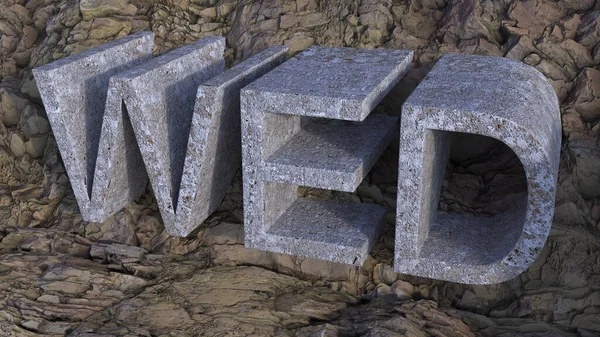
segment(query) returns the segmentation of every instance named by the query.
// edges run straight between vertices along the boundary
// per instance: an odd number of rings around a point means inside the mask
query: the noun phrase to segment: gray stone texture
[[[196,98],[197,90],[200,84],[222,72],[224,68],[223,54],[225,42],[223,37],[207,37],[162,55],[138,67],[122,73],[111,79],[123,94],[123,99],[131,118],[135,134],[165,226],[170,234],[176,233],[174,220],[188,139]]]
[[[299,130],[284,144],[264,160],[264,178],[270,181],[342,191],[352,192],[356,189],[382,152],[389,144],[396,130],[396,119],[385,115],[372,115],[360,123],[327,123],[323,121],[307,123]],[[315,155],[315,149],[318,149],[318,155]]]
[[[149,32],[141,32],[34,69],[33,72],[72,187],[83,217],[86,221],[101,222],[142,194],[145,190],[148,178],[133,133],[131,123],[122,106],[119,94],[109,80],[112,76],[149,60],[152,56],[153,34]]]
[[[353,121],[363,121],[381,100],[406,72],[412,59],[412,52],[401,50],[330,48],[311,47],[264,76],[260,80],[246,88],[249,91],[255,91],[255,96],[259,96],[263,103],[265,112]]]
[[[133,122],[133,127],[167,232],[172,235],[186,236],[211,214],[220,204],[240,164],[241,159],[240,145],[239,89],[285,60],[287,47],[275,47],[267,50],[223,73],[225,40],[221,37],[206,37],[194,43],[167,53],[134,69],[119,74],[111,79],[123,93],[123,98]]]
[[[244,218],[245,242],[247,247],[361,266],[381,231],[387,210],[379,205],[346,203],[297,198],[298,185],[353,192],[390,142],[398,125],[398,118],[382,115],[370,115],[372,110],[409,69],[412,58],[411,51],[311,47],[244,88],[241,92]]]
[[[143,193],[149,176],[167,232],[172,235],[186,236],[211,214],[220,204],[241,162],[239,90],[286,59],[287,47],[271,47],[223,73],[225,41],[223,37],[207,37],[152,59],[153,33],[142,32],[35,69],[34,73],[82,214],[87,221],[102,222]]]
[[[531,265],[543,247],[552,223],[561,141],[561,123],[557,97],[548,80],[535,69],[522,63],[502,58],[448,54],[441,58],[403,105],[401,123],[395,254],[394,268],[397,272],[456,282],[477,284],[496,283],[515,277]],[[487,218],[438,212],[438,202],[446,165],[450,151],[450,137],[453,132],[469,133],[496,139],[508,145],[520,160],[527,178],[527,192],[514,197],[514,206],[506,212]]]
[[[197,91],[196,100],[184,166],[175,221],[177,234],[185,236],[203,221],[219,207],[235,175],[241,167],[240,89],[285,61],[288,49],[282,45],[266,49],[220,74],[201,84]]]

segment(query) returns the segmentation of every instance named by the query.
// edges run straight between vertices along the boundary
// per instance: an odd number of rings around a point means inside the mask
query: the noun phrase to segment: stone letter
[[[297,185],[346,191],[354,191],[390,142],[398,126],[398,118],[384,115],[369,115],[373,109],[409,69],[412,58],[411,51],[311,47],[243,89],[241,93],[245,239],[246,247],[349,264],[362,265],[381,229],[387,210],[379,205],[314,200],[296,197]]]
[[[395,259],[394,267],[397,272],[456,282],[477,284],[496,283],[515,277],[529,266],[543,247],[552,223],[561,140],[560,114],[556,94],[544,76],[532,67],[504,58],[445,54],[403,105],[400,142]],[[508,145],[520,160],[526,175],[527,190],[510,211],[488,218],[437,212],[438,202],[444,173],[450,150],[450,132],[461,132],[491,137]]]

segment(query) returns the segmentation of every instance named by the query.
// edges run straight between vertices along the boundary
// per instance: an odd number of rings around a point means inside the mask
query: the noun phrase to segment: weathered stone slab
[[[259,96],[263,103],[265,112],[356,121],[363,121],[404,74],[412,60],[412,51],[400,50],[338,48],[325,48],[311,47],[264,76],[258,81],[246,89],[254,91],[254,96]]]
[[[246,87],[241,91],[245,243],[247,247],[350,264],[362,264],[381,231],[386,209],[377,205],[317,201],[298,198],[296,192],[298,185],[353,191],[372,167],[375,161],[389,144],[398,125],[398,118],[382,115],[369,115],[372,110],[407,71],[413,58],[411,51],[311,47]]]
[[[187,46],[174,50],[136,68],[120,74],[110,79],[122,90],[125,103],[132,119],[133,127],[167,232],[173,235],[186,236],[219,206],[240,162],[239,89],[284,60],[287,49],[281,47],[270,49],[223,73],[225,40],[221,37],[207,37]]]
[[[88,221],[101,222],[137,197],[145,190],[148,178],[134,137],[130,121],[119,99],[107,103],[107,96],[118,95],[113,88],[109,88],[109,80],[112,76],[149,60],[152,56],[153,34],[149,32],[141,32],[34,69],[33,72],[77,201],[84,219]]]
[[[395,271],[403,273],[456,282],[477,284],[496,283],[515,277],[531,264],[543,247],[552,223],[561,140],[560,114],[556,94],[544,76],[532,67],[504,58],[445,54],[403,105],[401,125],[395,258]],[[514,208],[504,213],[488,218],[438,212],[438,201],[447,160],[450,153],[450,132],[463,132],[494,138],[508,145],[520,160],[527,177],[527,193],[516,199]]]
[[[271,250],[287,254],[318,258],[348,264],[362,264],[381,233],[387,210],[377,204],[358,204],[347,202],[325,201],[319,201],[303,198],[298,198],[290,205],[280,217],[276,219],[266,231],[265,244]]]
[[[264,171],[265,179],[271,181],[320,188],[352,192],[356,189],[377,159],[390,143],[396,130],[397,118],[381,115],[368,116],[363,123],[342,123],[336,124],[320,122],[308,123],[274,153],[267,158],[264,163]]]

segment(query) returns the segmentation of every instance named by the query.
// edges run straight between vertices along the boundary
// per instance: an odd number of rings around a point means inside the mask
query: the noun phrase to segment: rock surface
[[[117,244],[97,244],[76,235],[54,230],[36,231],[32,238],[18,244],[18,251],[13,251],[18,237],[27,235],[28,229],[7,234],[1,246],[0,265],[2,286],[0,290],[3,314],[0,318],[0,332],[5,336],[38,336],[42,335],[95,336],[353,336],[529,336],[536,335],[575,336],[559,326],[524,318],[502,319],[441,306],[432,300],[419,298],[416,294],[401,296],[381,282],[378,292],[362,297],[337,291],[318,282],[312,282],[250,266],[210,266],[210,249],[203,248],[186,257],[163,254],[151,254],[140,248]],[[406,289],[407,282],[395,281],[391,288]]]
[[[512,0],[316,1],[167,0],[158,2],[135,0],[80,1],[0,0],[0,202],[1,294],[0,335],[17,336],[56,335],[169,335],[174,324],[181,335],[218,334],[220,330],[235,334],[315,336],[355,335],[516,336],[598,336],[600,330],[600,112],[598,108],[600,57],[600,5],[595,1]],[[30,72],[31,68],[148,28],[157,36],[154,53],[158,55],[211,34],[227,36],[226,61],[231,65],[272,45],[288,45],[291,54],[313,45],[415,49],[413,68],[375,110],[398,116],[399,107],[441,55],[450,52],[503,56],[532,65],[549,78],[560,100],[563,126],[563,142],[554,222],[549,239],[534,264],[517,278],[494,286],[470,286],[393,274],[394,214],[388,215],[386,230],[362,268],[247,249],[243,247],[241,184],[239,173],[218,210],[201,227],[186,238],[170,237],[165,231],[151,190],[102,224],[83,222]],[[521,190],[515,156],[492,144],[481,144],[480,148],[457,146],[446,172],[439,208],[452,213],[493,214],[502,211],[508,194]],[[391,145],[354,194],[302,187],[298,192],[303,197],[373,203],[395,210],[398,147]],[[178,294],[197,293],[200,283],[215,292],[209,276],[231,290],[218,292],[224,301],[205,307],[202,300]],[[245,289],[229,278],[231,270],[247,278]],[[242,301],[228,305],[235,292]]]

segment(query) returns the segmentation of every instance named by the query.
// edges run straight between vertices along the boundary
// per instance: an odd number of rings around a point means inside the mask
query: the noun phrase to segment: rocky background
[[[0,336],[74,335],[79,336],[519,336],[600,336],[600,4],[593,0],[353,0],[239,0],[0,0]],[[401,104],[442,54],[450,52],[504,56],[533,66],[550,78],[562,105],[563,147],[554,225],[547,244],[535,263],[519,277],[498,285],[469,286],[395,274],[392,267],[397,155],[397,145],[392,145],[353,195],[302,188],[298,193],[312,198],[339,198],[361,202],[373,202],[389,207],[388,228],[364,266],[360,268],[246,249],[243,245],[241,186],[239,175],[219,210],[188,238],[169,237],[165,232],[151,190],[104,223],[87,223],[81,219],[30,69],[140,30],[152,30],[156,36],[156,55],[211,34],[227,36],[229,66],[271,45],[287,45],[293,54],[311,45],[415,49],[414,68],[377,109],[398,115]],[[503,197],[520,188],[518,162],[500,146],[455,153],[448,169],[440,208],[451,212],[490,213],[503,208]]]

